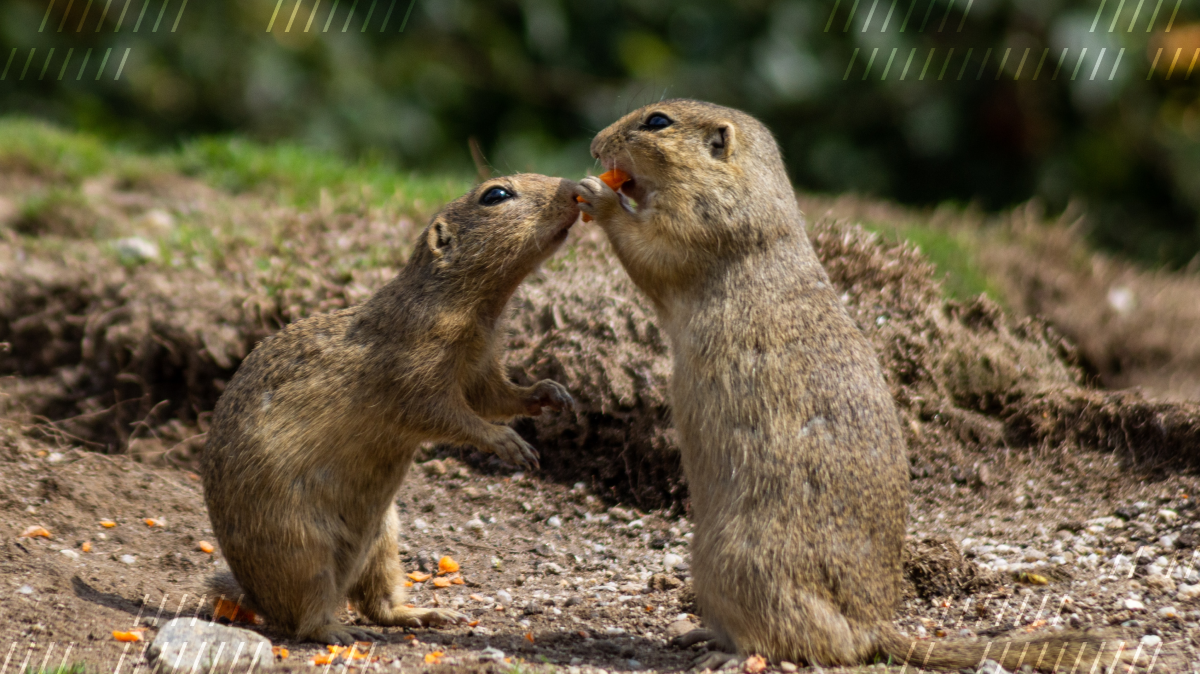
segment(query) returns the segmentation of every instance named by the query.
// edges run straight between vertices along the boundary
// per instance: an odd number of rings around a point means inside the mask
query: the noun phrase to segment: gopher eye
[[[658,130],[670,126],[674,122],[668,117],[661,113],[655,113],[649,116],[642,126],[644,129],[651,130]]]
[[[516,197],[512,192],[502,187],[493,187],[483,194],[480,200],[481,205],[492,206],[501,202]]]

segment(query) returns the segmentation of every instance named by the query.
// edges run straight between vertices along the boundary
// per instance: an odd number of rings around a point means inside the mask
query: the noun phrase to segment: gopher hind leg
[[[231,575],[217,573],[209,582],[209,588],[240,602],[243,606],[264,614],[266,620],[301,640],[332,644],[349,645],[356,641],[382,640],[381,636],[373,632],[339,623],[335,614],[344,601],[344,586],[338,583],[332,547],[315,545],[317,537],[310,535],[310,545],[302,547],[277,546],[246,550],[236,546],[223,548],[230,566],[237,570],[242,583],[241,588]],[[238,598],[243,588],[246,596]]]
[[[348,592],[351,603],[372,622],[382,625],[413,627],[435,626],[468,620],[466,616],[455,611],[444,609],[420,609],[405,606],[407,592],[403,584],[404,574],[398,555],[399,517],[394,505],[389,509],[367,556],[362,572]]]

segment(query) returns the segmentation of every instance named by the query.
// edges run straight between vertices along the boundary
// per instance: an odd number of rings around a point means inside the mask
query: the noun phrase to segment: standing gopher
[[[394,500],[419,444],[428,440],[470,444],[517,465],[537,464],[537,454],[512,428],[491,422],[538,414],[546,407],[561,410],[574,403],[564,387],[548,379],[526,388],[509,382],[498,359],[500,317],[518,284],[561,245],[578,214],[572,181],[536,175],[516,175],[487,181],[448,205],[432,220],[402,272],[362,305],[297,321],[260,344],[243,363],[217,405],[202,462],[205,496],[213,528],[233,575],[219,573],[208,581],[211,593],[235,600],[298,639],[347,644],[379,634],[337,623],[334,616],[347,597],[358,611],[377,624],[415,626],[466,619],[454,610],[407,608],[397,548],[399,521]]]
[[[959,641],[917,641],[901,636],[891,623],[899,601],[909,492],[905,445],[893,401],[872,348],[847,313],[811,247],[777,145],[763,124],[739,111],[696,101],[670,100],[635,110],[595,136],[590,151],[608,169],[618,169],[632,177],[616,193],[596,177],[583,180],[578,190],[583,210],[599,222],[632,280],[651,299],[673,349],[672,406],[694,515],[692,570],[698,604],[708,629],[685,635],[684,644],[711,638],[722,649],[817,665],[853,665],[881,656],[935,668],[976,667],[985,655],[1014,670],[1023,663],[1048,668],[1059,662],[1092,664],[1098,654],[1095,635],[1063,634],[988,644]],[[701,666],[716,666],[732,657],[715,652],[700,661]]]

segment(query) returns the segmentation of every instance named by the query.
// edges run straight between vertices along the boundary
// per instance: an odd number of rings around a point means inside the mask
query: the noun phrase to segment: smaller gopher
[[[419,445],[427,440],[470,444],[517,465],[537,465],[537,453],[510,427],[491,422],[571,407],[574,401],[563,386],[547,379],[525,388],[509,381],[499,360],[500,318],[520,282],[562,244],[579,213],[571,180],[524,174],[487,180],[434,216],[403,271],[362,305],[301,320],[263,341],[245,360],[217,404],[202,461],[205,498],[213,528],[232,573],[217,574],[208,580],[209,592],[238,602],[296,638],[334,644],[383,638],[374,632],[338,623],[334,616],[347,597],[357,610],[379,625],[419,626],[466,620],[454,610],[408,608],[397,546],[399,519],[394,500]]]

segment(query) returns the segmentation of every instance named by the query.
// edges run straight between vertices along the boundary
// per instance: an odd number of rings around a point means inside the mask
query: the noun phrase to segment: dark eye
[[[642,126],[644,129],[651,130],[658,130],[669,126],[674,122],[668,117],[660,113],[654,113],[646,119]]]
[[[486,191],[480,199],[481,204],[487,206],[491,206],[499,203],[505,200],[513,198],[515,195],[507,189],[502,187],[493,187]]]

